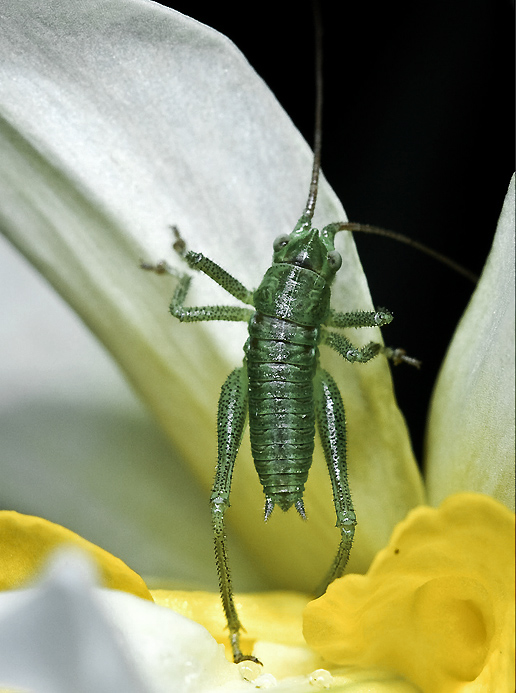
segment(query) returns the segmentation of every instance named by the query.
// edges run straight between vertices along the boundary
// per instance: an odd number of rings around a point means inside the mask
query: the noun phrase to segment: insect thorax
[[[254,304],[257,311],[270,316],[286,319],[298,325],[313,326],[319,326],[327,317],[330,307],[330,287],[322,277],[314,272],[305,268],[286,263],[275,263],[268,269],[260,285],[254,294]]]

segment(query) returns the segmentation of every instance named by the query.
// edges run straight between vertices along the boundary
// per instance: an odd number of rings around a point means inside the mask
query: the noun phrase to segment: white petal
[[[170,610],[126,593],[100,589],[96,591],[104,612],[127,642],[129,652],[136,665],[157,692],[162,693],[189,692],[193,693],[216,690],[225,684],[230,684],[231,690],[246,690],[252,687],[243,682],[237,667],[226,659],[223,645],[218,644],[205,628],[197,623]]]
[[[449,494],[467,490],[490,494],[511,508],[515,509],[515,175],[511,181],[498,224],[493,246],[477,288],[457,329],[440,374],[432,402],[427,444],[427,480],[430,502],[436,506]]]
[[[138,401],[111,358],[74,313],[26,260],[0,237],[0,314],[0,427],[3,506],[44,517],[69,528],[124,560],[139,574],[174,578],[177,584],[198,589],[217,589],[206,491],[182,467],[186,463],[166,439],[142,403]],[[263,587],[242,547],[231,541],[233,571],[241,589],[256,590]]]
[[[128,649],[105,616],[93,589],[95,580],[89,561],[72,551],[58,555],[41,585],[25,590],[0,592],[0,685],[28,688],[36,693],[89,693],[94,690],[100,693],[113,693],[118,690],[130,693],[152,693],[152,689],[145,684],[131,661]]]
[[[218,392],[226,373],[241,361],[245,325],[180,325],[166,315],[172,283],[138,269],[139,258],[156,261],[166,255],[171,262],[169,223],[177,223],[190,246],[212,257],[253,288],[269,263],[271,239],[292,229],[304,206],[311,165],[311,152],[269,91],[230,42],[212,30],[146,0],[65,0],[8,3],[2,18],[0,52],[0,148],[0,222],[7,235],[39,267],[104,342],[208,489],[212,483],[215,454],[215,415]],[[349,423],[350,477],[360,521],[351,567],[363,570],[407,510],[422,499],[422,488],[402,419],[393,398],[387,365],[380,359],[366,366],[350,366],[338,358],[324,357],[341,385]],[[319,453],[310,477],[306,503],[311,522],[304,528],[295,517],[275,519],[264,533],[261,517],[261,494],[245,442],[236,474],[231,512],[228,517],[266,572],[274,573],[277,583],[308,589],[318,580],[322,565],[330,561],[337,536],[327,473]],[[340,238],[345,261],[334,290],[338,307],[350,310],[371,306],[367,288],[350,238]],[[345,218],[339,202],[323,182],[315,222],[319,224]],[[196,276],[191,304],[228,301],[213,285]],[[374,330],[352,336],[359,343],[376,337]]]
[[[193,693],[216,690],[219,686],[230,682],[231,690],[245,690],[250,687],[242,681],[236,666],[226,660],[223,646],[218,644],[202,626],[165,608],[127,593],[95,587],[96,579],[93,566],[83,553],[63,549],[55,554],[47,574],[39,584],[29,589],[0,593],[0,685],[27,687],[36,693],[139,693]]]

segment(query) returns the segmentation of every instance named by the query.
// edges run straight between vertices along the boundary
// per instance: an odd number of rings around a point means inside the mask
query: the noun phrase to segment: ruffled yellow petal
[[[141,577],[129,568],[125,563],[108,552],[67,529],[59,525],[38,517],[26,515],[13,511],[0,511],[0,590],[16,589],[24,585],[36,575],[47,560],[50,552],[61,546],[72,545],[87,552],[95,561],[98,567],[102,584],[107,587],[131,593],[142,598],[152,600],[152,596]]]
[[[332,584],[325,595],[307,605],[304,615],[304,634],[309,645],[330,662],[363,666],[381,666],[398,672],[427,693],[490,691],[507,692],[514,691],[515,671],[515,606],[514,537],[515,515],[504,506],[490,497],[479,494],[458,494],[448,498],[438,509],[418,506],[395,530],[388,546],[378,554],[366,575],[348,575]]]
[[[328,690],[345,693],[416,693],[416,687],[393,672],[378,668],[345,667],[328,671],[324,666],[322,658],[307,646],[302,634],[302,613],[310,598],[305,595],[293,592],[269,592],[265,593],[235,595],[236,604],[246,631],[241,634],[242,651],[256,655],[264,664],[263,668],[253,663],[242,662],[239,666],[242,675],[248,680],[253,680],[262,687],[273,686],[276,679],[280,682],[282,691],[289,692]],[[227,658],[231,661],[232,657],[227,628],[219,593],[171,591],[159,589],[151,591],[156,604],[167,607],[203,625],[218,642],[225,645]]]

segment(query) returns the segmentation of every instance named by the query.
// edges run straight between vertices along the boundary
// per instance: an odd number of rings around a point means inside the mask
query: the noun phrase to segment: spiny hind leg
[[[323,594],[331,582],[342,575],[347,564],[353,541],[356,523],[356,517],[353,507],[347,476],[346,451],[346,425],[344,408],[339,390],[334,380],[326,371],[318,368],[315,378],[315,385],[314,389],[317,425],[329,471],[332,487],[337,520],[335,525],[340,529],[341,538],[337,553],[330,569],[316,592],[317,596]]]
[[[219,401],[218,414],[218,458],[214,483],[210,500],[216,562],[221,597],[230,635],[230,640],[235,663],[245,660],[258,661],[254,656],[243,654],[240,647],[240,632],[243,628],[240,622],[233,597],[233,591],[227,551],[224,517],[229,504],[232,477],[235,460],[241,441],[247,414],[248,387],[246,367],[233,370],[223,385]]]

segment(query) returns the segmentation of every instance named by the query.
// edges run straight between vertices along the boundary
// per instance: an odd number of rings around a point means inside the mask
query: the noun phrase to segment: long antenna
[[[321,163],[322,133],[323,86],[323,30],[320,9],[318,1],[314,0],[313,5],[315,36],[315,60],[316,94],[315,117],[314,142],[314,155],[313,164],[309,194],[304,213],[305,218],[312,219],[315,210],[318,187],[319,174]]]
[[[447,266],[476,284],[479,278],[476,274],[455,261],[433,249],[428,246],[400,233],[367,224],[363,224],[352,222],[344,222],[339,224],[339,230],[347,230],[353,232],[359,232],[373,234],[387,237],[410,246],[430,256],[439,262]]]
[[[319,1],[313,0],[313,8],[315,39],[315,84],[316,88],[313,165],[309,193],[303,216],[309,221],[313,219],[316,203],[321,162],[322,136],[323,86],[323,26]],[[430,256],[441,263],[447,266],[476,284],[479,277],[468,269],[444,255],[423,244],[404,235],[375,226],[350,222],[339,224],[339,230],[348,230],[352,232],[360,232],[384,236],[406,244]]]

